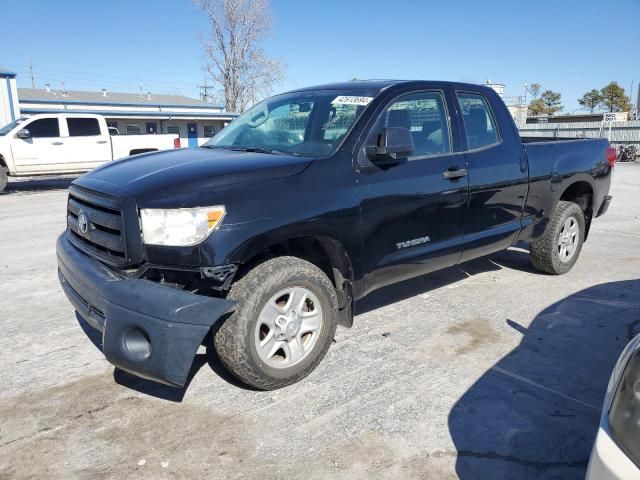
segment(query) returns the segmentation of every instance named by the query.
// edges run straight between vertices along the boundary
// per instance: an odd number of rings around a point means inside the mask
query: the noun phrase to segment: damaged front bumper
[[[233,302],[223,299],[202,296],[171,288],[148,280],[124,278],[74,247],[63,232],[57,242],[58,276],[64,292],[80,316],[94,328],[102,332],[102,350],[107,360],[117,367],[138,376],[177,387],[184,385],[198,348],[211,327],[231,309]]]

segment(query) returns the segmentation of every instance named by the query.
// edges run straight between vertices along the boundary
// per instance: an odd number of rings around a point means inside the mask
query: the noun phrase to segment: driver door
[[[377,288],[456,264],[461,257],[464,218],[468,197],[468,178],[464,172],[466,167],[463,155],[454,151],[451,121],[444,91],[439,90],[407,93],[391,101],[375,122],[359,154],[358,185],[363,236],[364,280],[364,294]],[[384,169],[366,158],[365,147],[377,145],[379,135],[383,127],[401,127],[410,130],[415,146],[415,153],[396,166]],[[453,176],[446,173],[459,172]]]
[[[23,139],[15,137],[11,142],[11,148],[17,172],[21,174],[49,172],[55,172],[60,165],[64,163],[63,153],[64,143],[60,133],[60,120],[56,117],[51,117],[25,121],[20,128],[29,130],[31,137]]]

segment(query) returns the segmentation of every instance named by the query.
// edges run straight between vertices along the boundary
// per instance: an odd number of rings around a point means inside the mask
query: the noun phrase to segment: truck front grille
[[[82,188],[72,187],[69,191],[67,215],[67,226],[70,233],[70,239],[74,245],[89,254],[108,264],[119,267],[126,266],[130,260],[128,252],[122,208],[117,198]]]

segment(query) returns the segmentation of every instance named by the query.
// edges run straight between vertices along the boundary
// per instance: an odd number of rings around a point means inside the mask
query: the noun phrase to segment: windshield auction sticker
[[[334,104],[357,105],[364,106],[368,105],[373,99],[373,97],[363,96],[338,96],[330,103]]]

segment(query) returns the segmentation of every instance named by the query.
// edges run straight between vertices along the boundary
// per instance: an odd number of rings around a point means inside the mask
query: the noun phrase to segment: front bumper
[[[59,280],[66,295],[78,313],[94,328],[102,332],[102,351],[109,362],[121,369],[141,377],[178,387],[185,384],[198,347],[215,322],[231,309],[233,302],[227,300],[202,296],[171,288],[143,279],[127,279],[120,276],[103,264],[81,252],[70,243],[65,232],[58,239],[56,248]]]

